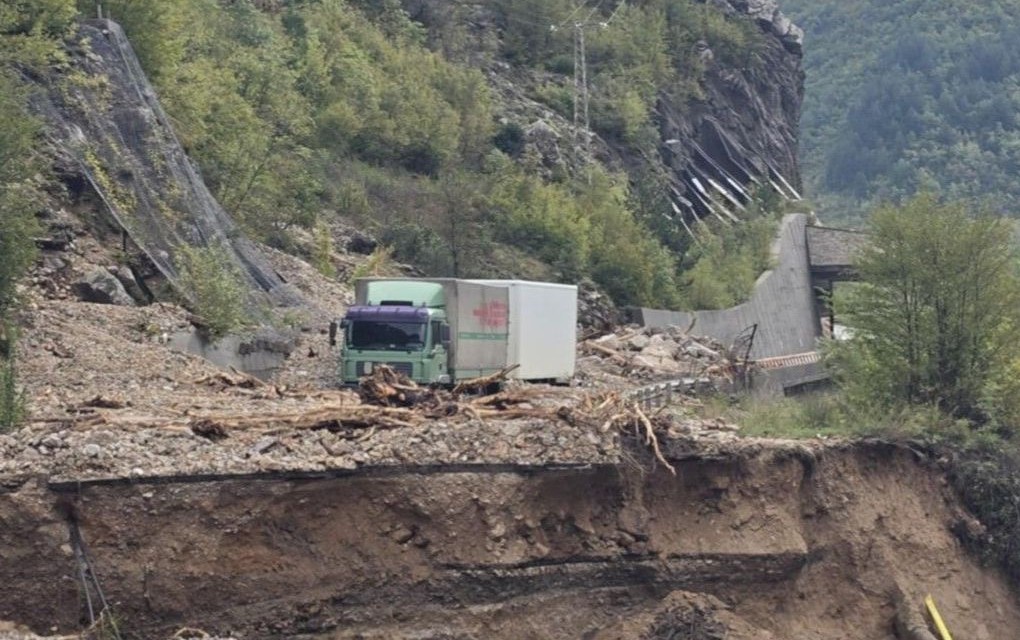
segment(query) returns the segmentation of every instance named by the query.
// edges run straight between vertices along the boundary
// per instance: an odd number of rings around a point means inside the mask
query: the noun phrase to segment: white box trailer
[[[506,351],[506,363],[520,365],[509,377],[528,380],[539,379],[569,380],[573,375],[575,369],[577,312],[577,287],[572,285],[516,280],[472,280],[477,283],[506,289],[508,293],[508,337]]]
[[[364,278],[356,282],[356,304],[347,311],[344,363],[341,368],[343,381],[351,384],[378,362],[402,371],[418,382],[452,382],[491,374],[512,365],[519,365],[507,377],[526,380],[569,380],[574,374],[577,312],[577,291],[576,286],[517,280],[472,280],[441,278]]]

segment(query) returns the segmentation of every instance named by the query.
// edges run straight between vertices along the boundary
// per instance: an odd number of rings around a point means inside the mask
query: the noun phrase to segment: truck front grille
[[[385,362],[384,364],[395,371],[404,375],[409,378],[412,377],[413,369],[412,363],[406,362]]]

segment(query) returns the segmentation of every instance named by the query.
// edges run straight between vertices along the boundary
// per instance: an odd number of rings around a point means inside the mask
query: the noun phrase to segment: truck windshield
[[[358,349],[391,350],[409,351],[423,349],[425,345],[426,324],[419,322],[392,322],[360,320],[351,323],[348,346]]]

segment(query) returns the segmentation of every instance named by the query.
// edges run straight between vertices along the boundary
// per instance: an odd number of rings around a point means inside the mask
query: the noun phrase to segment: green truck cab
[[[452,381],[448,368],[448,352],[450,337],[441,285],[434,282],[377,282],[370,288],[376,298],[366,304],[352,306],[341,324],[344,331],[343,353],[340,376],[343,383],[355,383],[362,376],[370,374],[375,364],[384,364],[416,381],[428,383],[448,383]]]
[[[331,330],[331,342],[336,343],[336,329],[341,329],[340,383],[349,385],[370,374],[375,366],[384,364],[421,384],[450,384],[500,371],[510,365],[519,365],[510,376],[523,379],[569,380],[573,376],[576,317],[576,286],[508,280],[414,279],[363,278],[355,282],[355,302],[341,322]]]

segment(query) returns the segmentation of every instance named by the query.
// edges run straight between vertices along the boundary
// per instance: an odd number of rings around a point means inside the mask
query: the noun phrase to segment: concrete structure
[[[833,282],[853,278],[851,266],[853,254],[867,238],[860,232],[809,225],[809,216],[803,213],[784,216],[777,238],[772,247],[774,268],[760,275],[749,301],[728,309],[684,312],[637,308],[632,310],[632,320],[649,327],[674,325],[684,327],[694,324],[693,333],[712,337],[729,346],[753,334],[749,355],[761,365],[753,383],[757,390],[787,393],[824,382],[828,377],[821,365],[816,343],[822,334],[822,319],[825,309],[823,291],[831,291]]]

